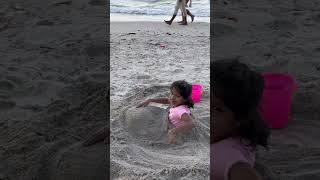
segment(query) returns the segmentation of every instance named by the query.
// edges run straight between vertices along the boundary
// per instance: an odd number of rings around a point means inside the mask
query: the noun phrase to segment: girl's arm
[[[193,120],[189,114],[186,113],[182,115],[181,120],[184,121],[184,124],[178,127],[171,129],[169,133],[175,134],[175,135],[179,133],[187,131],[195,127],[196,126],[194,122],[193,121]]]
[[[158,98],[154,99],[148,99],[149,101],[150,102],[164,104],[170,104],[170,102],[168,98]]]
[[[157,98],[155,99],[148,99],[145,101],[141,103],[136,106],[137,108],[145,106],[147,106],[150,102],[164,104],[170,104],[170,102],[168,98]]]
[[[257,173],[255,169],[252,168],[249,164],[245,163],[237,163],[230,168],[228,176],[229,176],[229,180],[244,180],[242,179],[251,180],[262,180],[262,177]]]
[[[190,0],[189,5],[190,8],[192,4],[192,0]]]

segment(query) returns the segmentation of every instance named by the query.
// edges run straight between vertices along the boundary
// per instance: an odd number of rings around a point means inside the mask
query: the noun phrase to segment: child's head
[[[212,89],[211,103],[213,111],[212,122],[213,126],[211,135],[213,135],[212,142],[233,136],[238,136],[249,141],[251,146],[256,147],[258,144],[267,148],[267,140],[270,134],[268,129],[264,123],[258,111],[258,106],[263,93],[264,85],[263,77],[257,72],[250,70],[248,66],[235,60],[233,61],[222,60],[224,61],[216,61],[211,63],[211,72],[213,88]]]
[[[193,108],[194,104],[191,97],[192,93],[192,85],[187,82],[183,80],[181,80],[173,82],[170,88],[170,90],[171,94],[169,99],[170,99],[171,104],[172,104],[175,106],[183,105],[187,105],[188,107]]]

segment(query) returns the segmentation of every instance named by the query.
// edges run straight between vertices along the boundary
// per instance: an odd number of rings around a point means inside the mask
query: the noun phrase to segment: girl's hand
[[[176,140],[176,135],[173,130],[169,130],[168,133],[169,139],[169,143],[172,144],[176,144],[177,143]]]
[[[142,107],[146,107],[150,102],[149,98],[148,100],[145,101],[141,103],[136,106],[138,108]]]

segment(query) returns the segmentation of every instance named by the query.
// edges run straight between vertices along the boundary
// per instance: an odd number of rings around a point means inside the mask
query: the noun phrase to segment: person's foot
[[[191,16],[192,23],[194,21],[194,17],[196,16],[192,15]]]
[[[188,22],[184,21],[179,24],[181,25],[187,25],[187,23]]]
[[[173,24],[172,23],[172,21],[168,21],[164,20],[165,23],[169,25]]]
[[[179,24],[182,25],[187,25],[187,16],[183,16],[182,19],[183,21]]]

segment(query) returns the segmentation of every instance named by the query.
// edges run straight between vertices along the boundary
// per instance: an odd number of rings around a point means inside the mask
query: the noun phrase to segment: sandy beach
[[[102,143],[86,148],[81,146],[82,141],[95,131],[108,124],[108,101],[107,97],[108,77],[107,70],[109,62],[106,61],[107,51],[106,38],[107,18],[105,13],[106,3],[102,1],[77,1],[61,0],[49,1],[33,0],[29,1],[0,1],[0,42],[1,46],[0,55],[1,59],[0,64],[0,148],[0,179],[12,180],[17,179],[34,180],[47,179],[107,179],[108,173],[107,150],[108,146]]]
[[[239,60],[248,64],[253,68],[261,72],[282,72],[291,74],[298,80],[298,90],[294,99],[292,117],[287,128],[280,130],[273,130],[272,133],[270,151],[259,150],[257,161],[259,170],[271,179],[295,179],[299,180],[320,179],[320,144],[318,139],[320,135],[319,107],[320,103],[320,76],[319,61],[320,53],[319,49],[320,45],[320,37],[318,31],[320,27],[320,10],[318,1],[268,1],[264,0],[260,1],[224,1],[216,0],[213,11],[214,17],[213,26],[213,48],[211,52],[215,60],[227,58],[238,58]]]
[[[209,59],[209,23],[191,23],[187,26],[181,26],[175,23],[171,27],[162,22],[111,22],[111,80],[111,87],[110,91],[111,99],[111,140],[110,144],[111,174],[111,179],[119,180],[126,179],[200,179],[209,179],[209,156],[210,150],[209,146],[210,130],[209,120],[210,116],[209,109],[209,85],[210,79],[209,74],[210,70]],[[168,145],[167,132],[165,128],[166,107],[153,104],[145,108],[135,108],[136,105],[147,98],[168,96],[170,85],[173,81],[183,79],[191,83],[201,83],[204,87],[204,93],[202,102],[196,105],[193,111],[198,127],[192,132],[181,138],[178,145]]]
[[[55,179],[68,180],[100,180],[109,178],[117,180],[160,179],[203,180],[209,177],[210,132],[209,127],[210,72],[209,61],[211,53],[213,60],[228,58],[236,58],[261,72],[284,72],[292,74],[299,83],[292,110],[292,117],[286,129],[272,131],[270,151],[259,150],[257,157],[257,169],[267,179],[320,180],[320,120],[320,61],[320,37],[318,32],[320,27],[320,3],[316,0],[303,1],[299,0],[280,1],[276,0],[244,1],[216,0],[213,11],[214,17],[210,53],[210,24],[203,22],[195,22],[185,26],[174,25],[168,26],[162,22],[111,22],[110,62],[105,59],[108,55],[106,2],[101,0],[56,0],[48,2],[39,0],[22,1],[14,0],[0,2],[0,153],[0,179],[13,180],[19,179],[30,180]],[[191,83],[201,83],[204,87],[203,99],[192,111],[199,127],[179,139],[179,145],[168,145],[163,117],[166,113],[165,107],[154,104],[146,108],[136,109],[135,105],[147,98],[164,96],[168,95],[170,83],[183,78]],[[108,125],[109,116],[111,133],[110,151],[111,167],[108,167],[108,146],[102,142],[90,147],[84,147],[80,144],[95,131]],[[108,78],[109,63],[111,76],[110,93]],[[111,97],[109,105],[109,93]]]

